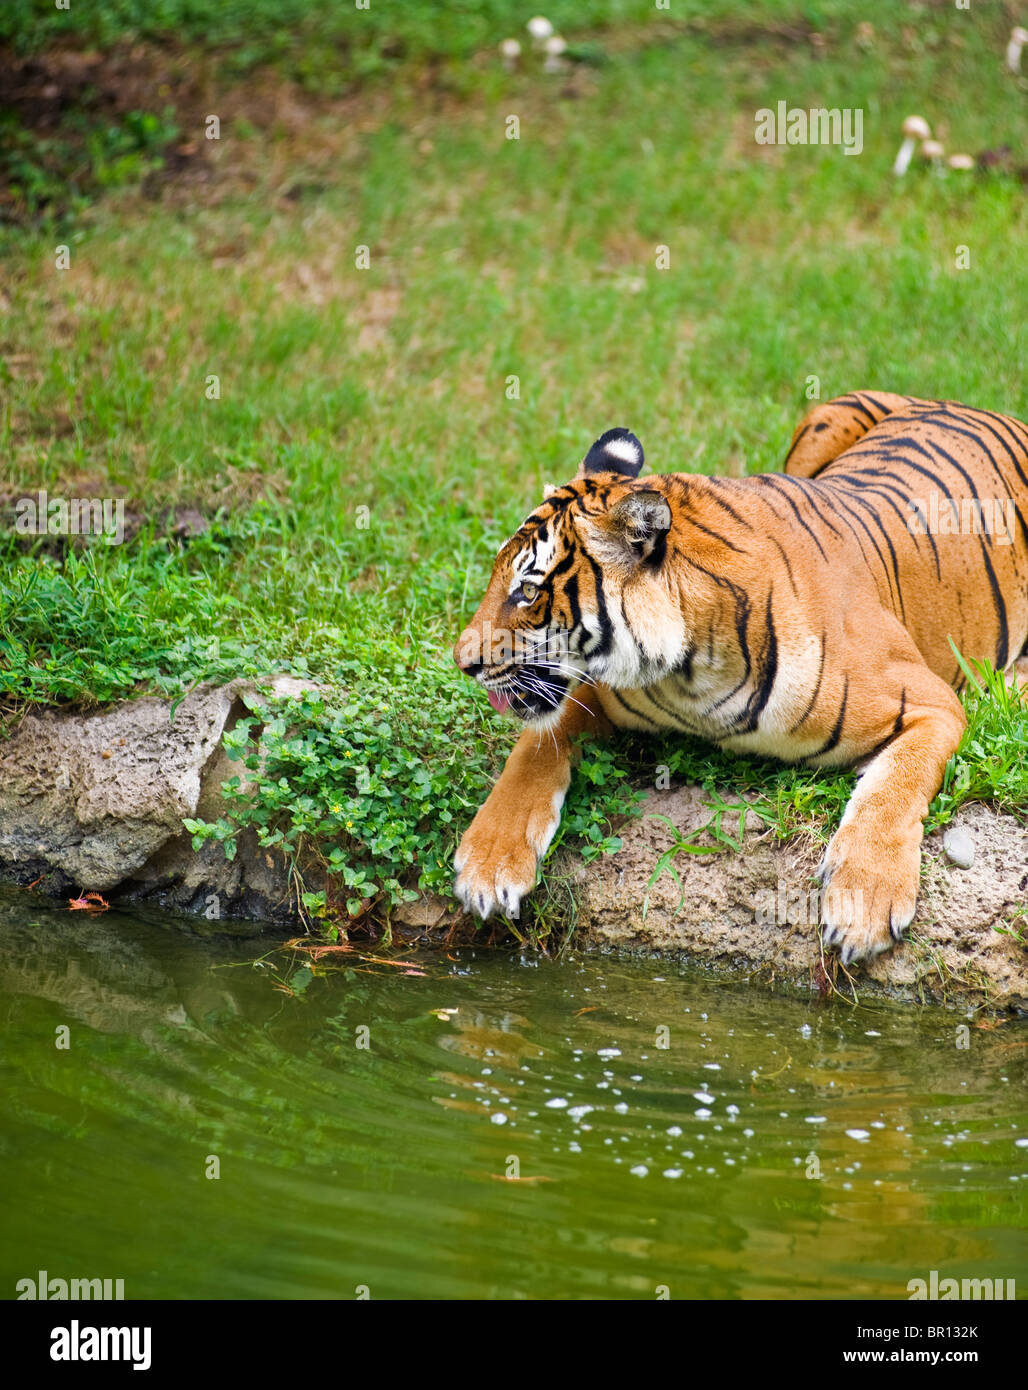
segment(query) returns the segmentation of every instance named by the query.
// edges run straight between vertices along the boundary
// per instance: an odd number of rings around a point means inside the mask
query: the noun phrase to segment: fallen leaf
[[[109,910],[110,904],[105,901],[99,893],[89,892],[82,897],[69,899],[69,910],[84,910],[95,913],[103,912]]]

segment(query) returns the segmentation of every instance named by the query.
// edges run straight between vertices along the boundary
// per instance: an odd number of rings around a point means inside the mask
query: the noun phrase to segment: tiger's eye
[[[522,595],[528,602],[532,602],[537,596],[539,591],[537,586],[530,582],[524,582],[521,587]]]

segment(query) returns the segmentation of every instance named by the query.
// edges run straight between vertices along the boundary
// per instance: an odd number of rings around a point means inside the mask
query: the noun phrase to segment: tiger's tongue
[[[506,712],[510,705],[510,699],[505,693],[494,690],[487,690],[487,697],[490,703],[495,710],[500,713]]]

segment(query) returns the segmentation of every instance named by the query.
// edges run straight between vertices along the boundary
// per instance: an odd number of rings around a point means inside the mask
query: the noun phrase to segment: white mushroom
[[[561,71],[564,66],[563,55],[567,48],[566,41],[558,35],[553,35],[545,41],[545,56],[544,71],[551,73]]]
[[[902,127],[903,141],[897,155],[892,171],[898,178],[906,173],[918,141],[928,139],[931,134],[930,127],[923,117],[915,115],[906,117]]]
[[[944,173],[944,167],[942,162],[945,151],[941,142],[933,139],[923,140],[920,149],[920,153],[923,158],[931,162],[936,173]]]
[[[952,170],[967,171],[975,170],[976,162],[973,156],[965,153],[954,153],[948,157],[947,164]]]
[[[499,48],[504,67],[510,71],[514,68],[521,53],[521,46],[518,40],[511,37],[502,41]]]
[[[554,31],[553,27],[549,20],[542,16],[536,16],[528,21],[527,28],[533,42],[534,47],[541,50],[544,46],[547,39],[553,35]]]
[[[1017,74],[1020,70],[1021,53],[1023,48],[1028,41],[1028,30],[1020,26],[1012,28],[1006,52],[1006,65],[1011,72]]]

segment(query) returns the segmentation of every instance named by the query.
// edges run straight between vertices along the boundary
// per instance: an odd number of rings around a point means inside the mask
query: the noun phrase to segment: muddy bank
[[[945,851],[941,831],[926,837],[922,852],[922,883],[917,913],[904,943],[870,963],[843,970],[835,956],[821,953],[817,888],[812,879],[821,851],[803,836],[781,842],[767,832],[747,828],[741,852],[676,856],[673,861],[681,886],[666,871],[648,887],[660,857],[675,838],[663,815],[683,833],[699,828],[711,817],[700,788],[686,787],[650,794],[641,817],[621,829],[623,849],[590,865],[565,863],[574,885],[580,937],[597,946],[675,952],[723,973],[823,992],[884,993],[900,999],[971,1004],[999,1009],[1028,1009],[1028,827],[984,805],[967,805],[955,817],[957,852],[972,847],[970,868],[958,868]]]
[[[984,805],[964,807],[955,820],[964,842],[956,847],[967,868],[956,867],[937,833],[925,840],[921,898],[908,941],[870,964],[843,971],[834,956],[821,954],[812,874],[820,851],[802,836],[784,843],[750,827],[740,852],[677,856],[673,862],[680,884],[667,871],[650,883],[661,855],[674,839],[664,815],[682,832],[694,831],[710,818],[700,789],[683,787],[651,794],[640,817],[621,828],[622,850],[588,865],[568,854],[550,871],[569,876],[576,900],[578,941],[591,947],[682,954],[716,973],[819,992],[884,993],[906,1000],[958,1003],[998,1010],[1028,1010],[1028,827]],[[193,691],[173,710],[168,700],[147,698],[84,714],[50,710],[27,715],[0,750],[0,875],[56,897],[99,891],[112,903],[146,903],[215,920],[252,920],[296,928],[295,896],[283,855],[259,847],[250,831],[239,837],[239,853],[229,862],[215,843],[194,852],[182,818],[217,819],[222,813],[221,784],[242,770],[225,755],[221,739],[248,710],[254,682],[243,680]],[[451,904],[428,895],[396,913],[398,920],[428,933],[461,923]],[[266,684],[278,694],[299,694],[303,683],[282,676]]]

